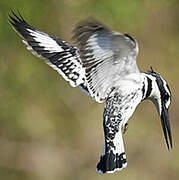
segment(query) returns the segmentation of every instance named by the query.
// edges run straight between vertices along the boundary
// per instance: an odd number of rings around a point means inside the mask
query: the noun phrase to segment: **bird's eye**
[[[166,100],[166,102],[169,98],[169,94],[165,92],[164,95],[164,100]]]

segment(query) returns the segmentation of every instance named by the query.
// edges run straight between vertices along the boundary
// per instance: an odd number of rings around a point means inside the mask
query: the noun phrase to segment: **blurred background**
[[[179,179],[179,102],[179,85],[178,81],[179,75],[179,0],[142,0],[112,0],[108,1],[100,0],[25,0],[1,0],[0,3],[0,179],[7,180],[54,180],[58,179],[63,180],[105,180],[109,179],[114,180],[120,179],[127,180],[175,180]],[[89,17],[94,17],[115,30],[124,33],[129,33],[138,40],[140,51],[138,59],[138,64],[141,71],[147,71],[151,65],[154,70],[160,73],[168,82],[172,92],[172,104],[170,108],[170,116],[173,135],[174,147],[171,152],[168,152],[163,136],[159,118],[153,104],[148,101],[143,102],[139,105],[129,123],[129,128],[127,132],[124,136],[128,163],[128,167],[119,173],[102,175],[97,174],[95,170],[103,147],[104,137],[103,138],[102,116],[104,104],[98,104],[90,98],[86,96],[77,88],[73,88],[55,71],[45,64],[42,60],[35,57],[29,52],[21,41],[21,39],[13,30],[8,23],[7,19],[11,9],[20,11],[23,17],[32,25],[45,32],[59,37],[71,43],[72,30],[79,21]]]

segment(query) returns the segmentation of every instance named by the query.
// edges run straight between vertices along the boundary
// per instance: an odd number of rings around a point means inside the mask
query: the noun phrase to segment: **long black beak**
[[[168,149],[169,151],[172,147],[172,139],[170,123],[168,109],[163,105],[162,111],[161,114],[161,122],[162,126],[165,139]]]

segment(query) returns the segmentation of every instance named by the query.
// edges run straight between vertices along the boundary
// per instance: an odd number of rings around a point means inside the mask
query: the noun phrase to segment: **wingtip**
[[[18,23],[26,23],[26,22],[22,16],[19,10],[17,10],[17,13],[13,10],[11,9],[9,14],[8,12],[8,22],[12,25],[14,26]]]
[[[91,16],[89,16],[89,17],[83,20],[82,20],[75,25],[77,26],[73,29],[72,34],[73,32],[72,40],[76,43],[78,43],[79,39],[83,39],[89,35],[93,32],[103,29],[108,29],[105,25],[93,17]],[[84,36],[81,36],[82,35]]]

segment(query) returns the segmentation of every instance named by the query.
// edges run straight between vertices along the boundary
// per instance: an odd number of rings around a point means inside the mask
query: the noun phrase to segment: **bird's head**
[[[172,148],[172,138],[170,125],[169,114],[168,110],[171,102],[171,92],[167,83],[158,73],[154,72],[152,68],[151,69],[147,74],[147,78],[149,78],[150,83],[148,83],[148,89],[150,89],[150,93],[148,96],[148,97],[155,105],[157,109],[158,113],[160,117],[164,135],[168,149]]]

